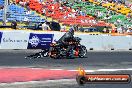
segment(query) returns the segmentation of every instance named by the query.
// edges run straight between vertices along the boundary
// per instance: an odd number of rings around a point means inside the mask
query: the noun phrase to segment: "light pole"
[[[6,25],[6,21],[7,17],[6,18],[8,6],[8,0],[5,0],[4,4],[4,8],[3,21],[3,25],[5,26]]]

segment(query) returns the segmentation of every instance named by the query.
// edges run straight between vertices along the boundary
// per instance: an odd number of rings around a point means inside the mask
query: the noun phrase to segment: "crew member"
[[[16,29],[17,25],[17,22],[15,21],[14,20],[11,24],[11,28]]]

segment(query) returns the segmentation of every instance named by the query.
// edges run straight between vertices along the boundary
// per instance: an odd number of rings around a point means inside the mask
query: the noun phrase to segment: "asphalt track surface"
[[[60,69],[73,70],[77,70],[79,66],[85,67],[83,68],[89,70],[108,69],[128,69],[132,68],[132,51],[123,51],[125,52],[115,51],[103,52],[97,51],[99,52],[88,51],[87,57],[83,58],[67,59],[66,58],[62,59],[57,59],[55,60],[48,57],[41,58],[37,59],[25,59],[24,57],[39,51],[27,50],[0,50],[0,67],[30,67],[35,68],[54,69]],[[132,88],[132,83],[128,84],[89,84],[82,86],[77,85],[75,79],[69,79],[61,81],[57,80],[52,82],[36,82],[16,84],[0,84],[0,88],[119,88],[117,87],[124,88]],[[120,71],[102,71],[94,72],[96,75],[96,73],[111,74],[128,74],[132,75],[132,70],[122,70]]]

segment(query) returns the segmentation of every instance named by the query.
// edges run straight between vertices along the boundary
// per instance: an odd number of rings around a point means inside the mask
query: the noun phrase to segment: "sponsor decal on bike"
[[[28,45],[28,49],[42,49],[49,48],[51,43],[52,43],[53,38],[53,34],[35,34],[31,33],[29,38]]]

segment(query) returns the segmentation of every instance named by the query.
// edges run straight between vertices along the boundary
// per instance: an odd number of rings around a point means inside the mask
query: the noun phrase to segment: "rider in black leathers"
[[[68,53],[70,50],[72,53],[73,49],[73,45],[71,45],[68,43],[74,39],[74,29],[75,28],[71,27],[68,32],[67,32],[56,42],[58,43],[62,46],[66,47],[66,51],[65,49],[64,53]]]

